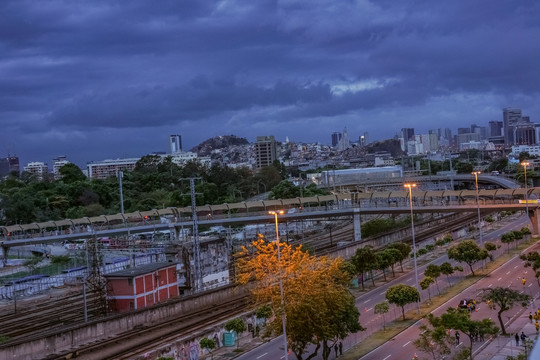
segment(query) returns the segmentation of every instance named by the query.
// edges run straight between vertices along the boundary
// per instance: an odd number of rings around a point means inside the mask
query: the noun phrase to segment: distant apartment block
[[[46,176],[48,173],[48,166],[46,163],[40,162],[30,162],[24,167],[23,171],[31,174],[35,175],[38,180],[43,180]]]
[[[260,168],[272,165],[272,164],[277,158],[277,144],[273,135],[269,136],[258,136],[255,145],[256,168]]]
[[[120,171],[133,171],[140,158],[128,158],[124,159],[111,159],[95,162],[91,162],[87,164],[87,172],[89,178],[100,179],[105,179],[109,177],[114,176]],[[153,154],[159,156],[163,159],[167,157],[171,157],[171,161],[178,166],[183,166],[187,161],[199,159],[203,164],[211,160],[208,158],[198,158],[197,154],[192,152],[184,152],[186,153],[162,154]]]
[[[522,152],[527,152],[532,156],[540,156],[540,146],[536,145],[516,145],[511,147],[511,155],[516,156],[520,156],[518,155]]]
[[[58,157],[53,159],[53,175],[55,180],[61,179],[60,168],[63,166],[70,163],[67,159],[67,157],[65,156],[60,156]]]
[[[105,179],[109,177],[114,176],[120,171],[130,171],[134,170],[136,164],[141,158],[127,158],[125,159],[110,159],[97,162],[91,162],[87,164],[88,177],[95,179]]]

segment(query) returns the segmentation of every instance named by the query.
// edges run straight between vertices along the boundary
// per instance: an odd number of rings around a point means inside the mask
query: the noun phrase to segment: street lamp
[[[524,167],[524,174],[525,186],[526,194],[525,192],[526,210],[527,216],[529,216],[528,199],[527,180],[527,167],[529,164],[529,162],[528,161],[524,161],[520,164]]]
[[[282,272],[280,254],[279,230],[278,223],[278,215],[283,215],[285,211],[281,210],[274,211],[269,211],[269,215],[274,215],[275,220],[276,234],[277,255],[278,259],[279,281],[280,292],[280,296],[282,311],[282,324],[283,332],[284,350],[285,354],[284,359],[288,360],[288,350],[286,330],[286,317],[284,303],[284,296],[282,276]]]
[[[419,283],[418,279],[417,256],[416,245],[415,240],[415,236],[414,219],[413,215],[412,192],[412,188],[417,186],[416,184],[412,183],[407,183],[403,186],[409,189],[410,208],[411,226],[412,232],[413,254],[414,261],[415,279],[415,285],[418,292],[420,295]],[[420,302],[417,302],[418,312],[420,315]]]
[[[482,173],[480,171],[476,171],[472,173],[475,177],[476,191],[476,197],[477,207],[478,219],[479,235],[480,245],[482,249],[484,245],[483,242],[483,237],[482,226],[480,210],[479,203],[479,196],[478,179],[478,175]],[[483,265],[485,265],[485,261],[483,261]]]

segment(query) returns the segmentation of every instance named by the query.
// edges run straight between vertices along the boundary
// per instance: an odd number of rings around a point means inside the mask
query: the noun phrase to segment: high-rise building
[[[401,131],[401,136],[404,140],[406,142],[410,140],[414,140],[414,128],[402,128]]]
[[[503,108],[503,117],[504,137],[505,145],[511,145],[515,143],[514,134],[514,126],[521,121],[522,117],[521,109],[513,108]]]
[[[181,135],[170,135],[170,144],[171,154],[173,154],[178,153],[182,151],[182,146]]]
[[[502,136],[503,121],[490,121],[489,124],[489,137],[493,137]]]
[[[342,134],[338,132],[334,132],[333,134],[332,132],[331,139],[332,143],[332,147],[336,147],[341,139],[342,138]]]
[[[19,158],[17,157],[9,156],[6,158],[0,158],[0,177],[4,177],[8,175],[13,172],[15,172],[18,174],[20,170],[19,165]]]
[[[272,164],[277,158],[277,144],[273,135],[268,136],[258,136],[255,145],[256,168],[260,168],[272,165]]]
[[[486,140],[488,137],[488,128],[486,127],[479,126],[475,124],[472,124],[471,127],[471,133],[477,133],[480,135],[480,139],[482,140]]]
[[[337,149],[342,151],[347,149],[350,147],[350,143],[347,130],[348,129],[344,128],[341,138],[338,142],[337,147]]]
[[[37,179],[41,181],[45,178],[48,173],[48,166],[46,163],[40,162],[30,162],[24,167],[23,171],[35,175]]]

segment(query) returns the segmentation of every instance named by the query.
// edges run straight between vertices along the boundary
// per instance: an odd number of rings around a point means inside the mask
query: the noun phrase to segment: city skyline
[[[144,0],[119,3],[100,1],[73,3],[54,1],[1,1],[0,44],[4,56],[0,60],[0,156],[16,155],[23,164],[33,161],[49,162],[62,154],[81,167],[88,162],[110,158],[141,156],[156,151],[168,151],[168,135],[181,134],[185,151],[213,136],[233,134],[255,143],[257,136],[274,135],[278,141],[330,143],[330,134],[347,128],[352,142],[367,131],[371,141],[391,138],[403,128],[415,128],[420,134],[439,127],[455,129],[475,124],[486,127],[489,121],[502,121],[502,108],[521,108],[535,123],[540,113],[539,51],[538,45],[540,5],[534,2],[523,3],[482,1],[471,3],[463,0],[450,3],[367,1],[337,3],[323,0],[309,3],[297,1],[247,3],[232,1],[189,1],[153,4]]]

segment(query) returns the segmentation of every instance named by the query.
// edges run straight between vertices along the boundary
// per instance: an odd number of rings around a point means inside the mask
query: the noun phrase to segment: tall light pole
[[[479,194],[478,179],[478,175],[482,173],[478,171],[471,173],[475,176],[476,192],[476,197],[477,207],[479,230],[480,245],[483,247],[483,238],[481,220],[480,210],[479,203]]]
[[[480,171],[476,171],[472,173],[475,177],[476,191],[476,193],[477,210],[478,218],[479,235],[480,245],[482,249],[484,247],[483,240],[482,224],[479,203],[479,194],[478,179],[478,175],[482,173]]]
[[[412,188],[418,186],[413,183],[407,183],[403,186],[409,189],[410,208],[411,226],[412,232],[413,254],[414,261],[415,281],[415,285],[418,292],[420,295],[420,290],[418,278],[417,257],[416,245],[415,240],[415,235],[414,220],[413,213],[412,192]],[[418,300],[417,304],[418,310],[419,315],[420,313],[420,303]]]
[[[279,230],[278,223],[278,215],[283,215],[285,211],[281,210],[277,210],[275,211],[269,211],[269,214],[274,215],[275,220],[276,234],[277,255],[278,259],[279,282],[280,292],[280,296],[282,311],[282,326],[283,330],[284,352],[284,359],[288,360],[288,350],[286,330],[286,317],[284,303],[284,296],[282,276],[282,272],[280,254]]]
[[[527,180],[527,167],[529,164],[529,162],[528,161],[524,161],[520,164],[524,167],[524,174],[525,186],[526,194],[525,192],[526,209],[527,217],[529,216],[528,195],[527,185],[528,187]]]

